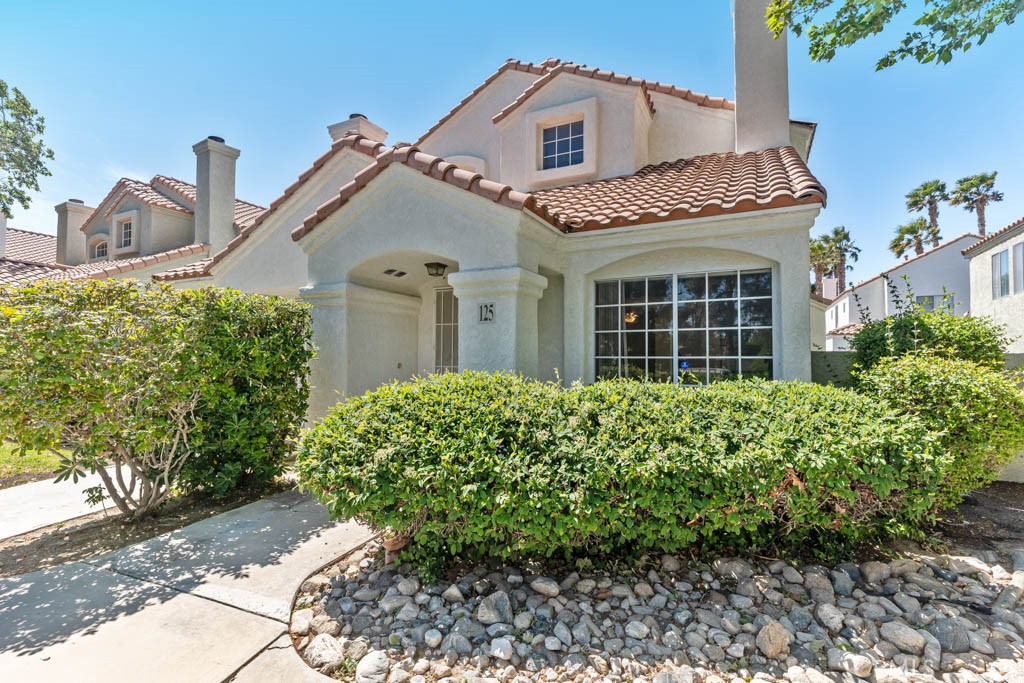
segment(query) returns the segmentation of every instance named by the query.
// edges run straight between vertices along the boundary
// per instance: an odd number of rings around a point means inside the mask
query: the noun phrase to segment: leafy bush
[[[969,490],[994,482],[1001,467],[1008,463],[1024,446],[1024,392],[1020,387],[1021,376],[995,370],[973,361],[938,357],[932,354],[912,354],[897,358],[882,359],[874,368],[857,376],[859,387],[865,394],[880,398],[901,412],[918,417],[932,430],[938,433],[938,445],[944,452],[941,491],[943,505],[956,505]]]
[[[854,364],[864,369],[870,369],[883,358],[896,357],[915,352],[928,351],[939,357],[967,359],[996,368],[1003,368],[1005,350],[1009,341],[1004,327],[988,318],[968,317],[954,314],[944,307],[929,312],[913,299],[913,294],[909,289],[901,299],[899,289],[890,285],[890,295],[896,304],[897,314],[878,321],[866,321],[863,328],[851,339],[850,346],[854,356]]]
[[[279,472],[306,407],[309,321],[301,304],[213,288],[185,291],[127,281],[43,282],[23,289],[0,289],[0,437],[15,441],[23,451],[68,449],[71,455],[62,457],[62,477],[76,477],[85,470],[99,472],[108,495],[126,515],[141,516],[159,506],[179,483],[187,490],[204,489],[218,494],[239,483],[265,484]],[[113,476],[103,469],[114,464]]]
[[[510,375],[466,372],[392,384],[340,404],[305,436],[297,457],[300,480],[339,518],[355,517],[373,527],[412,537],[420,561],[478,549],[503,559],[515,555],[548,556],[558,551],[675,550],[693,546],[794,545],[826,538],[854,541],[923,522],[933,508],[938,483],[931,439],[921,422],[903,417],[876,401],[837,387],[752,380],[693,388],[618,380],[567,389]]]

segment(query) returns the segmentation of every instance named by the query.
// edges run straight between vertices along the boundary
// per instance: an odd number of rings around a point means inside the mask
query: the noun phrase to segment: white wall
[[[828,305],[814,299],[810,299],[810,344],[812,350],[825,350],[825,336],[827,331],[825,322]]]
[[[1024,229],[1020,229],[1017,234],[1007,239],[998,239],[995,243],[970,253],[969,266],[969,274],[971,286],[971,298],[970,305],[971,315],[977,317],[990,317],[997,322],[1006,326],[1008,334],[1012,339],[1007,351],[1011,353],[1024,353],[1024,293],[1015,293],[1013,249],[1014,245],[1024,243]],[[1011,279],[1009,296],[992,299],[992,256],[1004,250],[1009,250],[1010,272]],[[1024,474],[1024,464],[1019,467]]]

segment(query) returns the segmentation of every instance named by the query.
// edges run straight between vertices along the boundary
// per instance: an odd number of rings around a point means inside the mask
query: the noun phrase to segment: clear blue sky
[[[194,180],[193,143],[212,133],[243,150],[238,167],[238,196],[266,205],[329,146],[326,126],[358,110],[389,131],[389,141],[412,141],[509,57],[536,60],[554,56],[732,98],[733,70],[730,9],[727,0],[679,0],[663,3],[584,3],[264,2],[48,2],[44,0],[5,0],[1,9],[0,78],[22,89],[47,120],[47,142],[57,157],[30,211],[17,211],[11,225],[49,232],[55,231],[54,204],[73,196],[95,205],[121,175],[147,179],[157,172]],[[905,64],[878,74],[872,68],[883,47],[903,34],[892,33],[843,52],[830,64],[811,64],[803,40],[790,40],[791,116],[820,124],[809,165],[829,189],[829,206],[818,220],[818,232],[844,223],[864,251],[852,277],[862,280],[894,262],[885,249],[895,225],[908,220],[902,196],[923,180],[939,177],[950,183],[965,175],[997,169],[1006,201],[989,209],[990,231],[1024,215],[1024,22],[1002,29],[983,46],[942,67]],[[940,219],[946,237],[974,229],[974,214],[944,206]]]

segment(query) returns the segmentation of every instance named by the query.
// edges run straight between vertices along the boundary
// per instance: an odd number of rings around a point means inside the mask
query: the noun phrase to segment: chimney
[[[197,159],[196,174],[196,203],[194,213],[195,226],[194,243],[210,244],[211,254],[219,253],[236,235],[234,225],[235,183],[236,160],[240,155],[240,151],[225,144],[222,138],[211,136],[192,146]]]
[[[377,142],[384,142],[388,132],[368,120],[363,114],[353,112],[347,120],[327,126],[332,140],[336,141],[342,138],[349,133],[357,133]]]
[[[5,259],[6,249],[7,218],[7,216],[0,212],[0,259]]]
[[[70,199],[54,207],[58,216],[57,229],[57,250],[56,257],[57,263],[72,266],[86,263],[88,259],[86,235],[80,229],[92,214],[95,209],[85,206],[81,199]]]
[[[766,11],[771,0],[735,0],[734,9],[735,95],[736,99],[735,122],[736,153],[790,145],[787,48],[786,33],[775,39],[766,24]]]

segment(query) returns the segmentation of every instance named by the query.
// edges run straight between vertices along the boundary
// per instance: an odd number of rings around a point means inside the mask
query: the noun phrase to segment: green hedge
[[[125,465],[146,485],[105,479],[106,491],[126,514],[143,515],[159,505],[174,488],[222,494],[239,485],[263,486],[280,473],[303,418],[308,398],[307,365],[311,355],[309,314],[303,304],[212,287],[185,291],[127,281],[89,281],[42,282],[26,288],[0,288],[0,438],[16,442],[23,450],[66,449],[65,475],[99,470],[111,464]]]
[[[854,541],[918,525],[933,511],[938,484],[932,439],[919,421],[899,415],[881,403],[847,390],[810,384],[744,381],[693,388],[619,380],[566,389],[509,375],[464,372],[392,384],[340,404],[305,436],[297,460],[300,479],[339,518],[355,517],[373,527],[412,536],[421,561],[476,549],[495,557],[547,556],[557,552],[634,550],[673,551],[693,546],[796,546],[836,539]]]
[[[968,491],[995,481],[1000,470],[1024,447],[1024,393],[1021,389],[1021,374],[997,371],[969,360],[943,358],[932,354],[912,354],[897,358],[884,358],[871,369],[854,376],[860,390],[866,394],[881,399],[900,411],[919,418],[938,435],[938,444],[944,453],[941,490],[944,505],[956,505]]]

